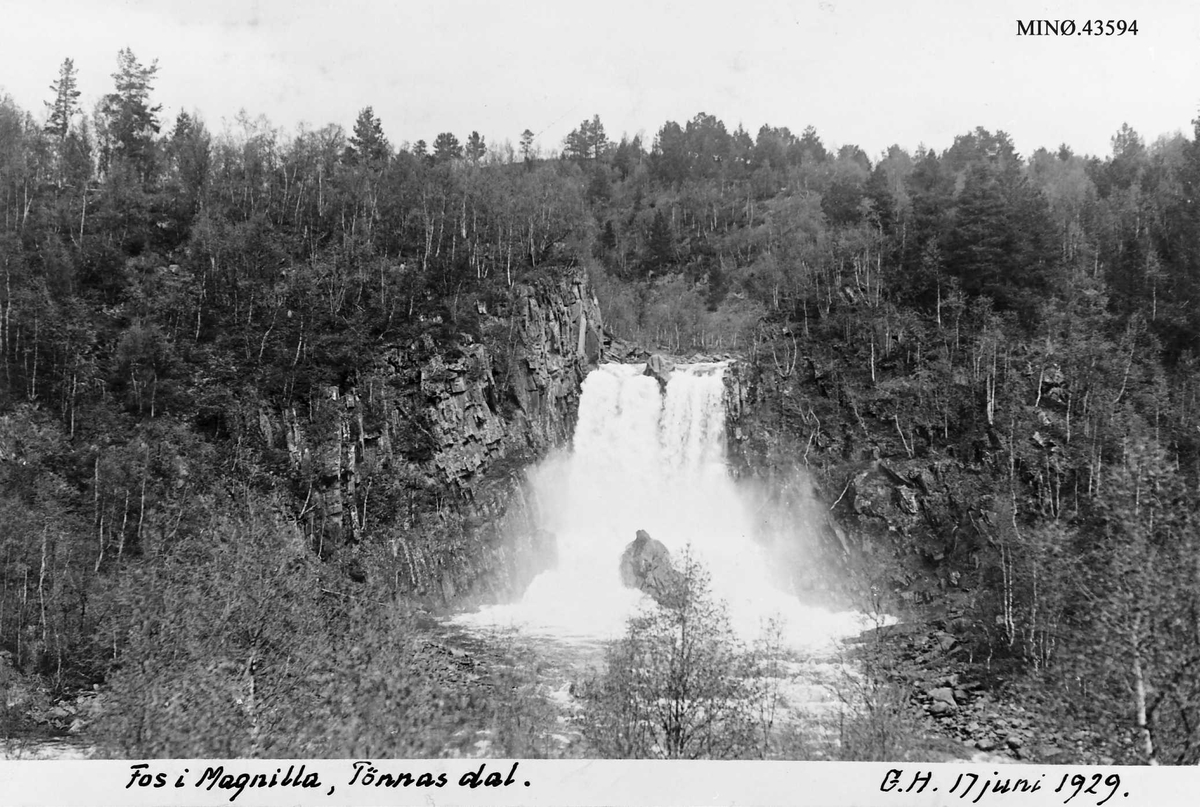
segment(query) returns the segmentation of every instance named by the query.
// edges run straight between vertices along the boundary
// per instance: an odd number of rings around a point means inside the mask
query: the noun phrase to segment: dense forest
[[[0,99],[0,685],[26,688],[26,710],[99,686],[107,703],[94,731],[107,750],[149,756],[411,756],[439,753],[482,714],[513,754],[532,754],[530,682],[514,678],[471,689],[398,603],[424,601],[383,568],[406,566],[361,520],[338,541],[364,547],[351,556],[301,524],[309,499],[283,453],[251,446],[227,415],[244,396],[320,418],[325,392],[371,375],[381,350],[419,338],[450,352],[487,337],[486,320],[520,286],[586,271],[612,338],[677,354],[741,355],[777,387],[779,427],[795,441],[797,456],[836,506],[846,463],[875,457],[954,462],[990,494],[986,512],[970,509],[974,488],[959,490],[956,513],[940,522],[951,564],[912,567],[970,585],[963,640],[1012,680],[1030,682],[1056,720],[1101,727],[1112,758],[1127,762],[1200,763],[1200,129],[1151,141],[1123,125],[1105,157],[1075,154],[1067,144],[1021,156],[1006,133],[975,127],[941,150],[894,146],[876,157],[853,145],[828,148],[813,128],[734,128],[705,113],[659,126],[652,139],[610,137],[598,116],[581,122],[554,153],[542,153],[529,129],[499,147],[476,132],[396,147],[369,106],[348,131],[338,124],[287,133],[246,113],[214,132],[196,112],[163,121],[153,90],[159,67],[122,50],[111,92],[83,111],[73,61],[65,60],[41,111]],[[418,423],[406,451],[414,463],[430,452]],[[920,606],[889,582],[887,607]]]

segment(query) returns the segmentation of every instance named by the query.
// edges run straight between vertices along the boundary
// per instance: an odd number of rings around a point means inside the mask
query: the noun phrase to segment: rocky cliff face
[[[824,603],[845,598],[843,585],[852,552],[846,532],[829,512],[827,491],[821,486],[809,462],[814,459],[811,445],[804,443],[794,425],[780,418],[780,410],[793,396],[775,383],[765,369],[749,358],[731,360],[725,375],[727,454],[731,472],[748,496],[755,498],[756,531],[774,559],[780,583],[803,599]]]
[[[576,415],[581,381],[601,357],[601,315],[582,272],[572,274],[516,288],[489,311],[479,304],[476,333],[449,333],[444,323],[433,322],[424,334],[405,343],[391,345],[374,359],[370,370],[337,386],[324,387],[304,408],[273,409],[264,402],[255,413],[240,412],[242,429],[287,474],[299,519],[317,553],[341,561],[352,577],[388,574],[399,591],[436,605],[466,599],[493,600],[518,592],[548,560],[553,541],[537,531],[537,504],[524,493],[524,469],[570,437]]]
[[[732,472],[760,493],[761,532],[772,537],[798,595],[849,597],[855,606],[898,604],[919,605],[936,600],[952,604],[955,591],[963,595],[975,554],[1000,525],[986,477],[977,467],[917,449],[912,436],[904,436],[870,396],[827,381],[816,368],[802,362],[783,364],[768,354],[765,361],[735,360],[726,375],[729,454]],[[880,390],[878,402],[886,402],[887,390]]]

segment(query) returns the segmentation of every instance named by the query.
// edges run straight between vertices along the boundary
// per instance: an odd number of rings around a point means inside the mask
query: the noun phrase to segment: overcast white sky
[[[1180,130],[1189,135],[1200,108],[1200,2],[1193,0],[1038,2],[954,0],[613,0],[587,3],[545,0],[0,0],[0,89],[40,118],[62,58],[74,57],[87,109],[110,88],[118,49],[129,45],[144,63],[159,59],[156,95],[168,123],[180,109],[197,110],[215,131],[243,108],[291,132],[302,120],[317,127],[334,121],[350,129],[359,109],[371,104],[394,144],[478,129],[490,142],[515,141],[528,126],[544,149],[558,149],[565,133],[596,112],[612,137],[643,132],[649,139],[668,118],[682,123],[702,110],[755,133],[763,122],[799,131],[811,123],[828,145],[860,144],[873,158],[891,144],[948,148],[954,136],[978,126],[1008,131],[1022,152],[1066,142],[1079,151],[1107,155],[1111,136],[1126,120],[1148,140]],[[1017,18],[1137,19],[1137,36],[1016,37]]]

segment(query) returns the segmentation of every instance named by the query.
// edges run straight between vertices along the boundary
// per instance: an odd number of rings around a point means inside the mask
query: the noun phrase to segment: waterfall
[[[688,547],[711,574],[713,592],[727,603],[735,628],[751,639],[766,618],[780,619],[793,645],[844,636],[862,627],[852,614],[834,614],[802,605],[770,584],[769,561],[754,539],[751,514],[728,471],[725,458],[724,363],[677,365],[663,392],[657,379],[644,375],[645,365],[606,364],[590,373],[583,383],[579,415],[571,450],[566,456],[550,459],[531,472],[530,482],[543,515],[544,527],[557,536],[557,565],[536,578],[519,603],[490,608],[461,620],[472,624],[508,624],[565,637],[609,638],[623,632],[626,619],[645,598],[641,592],[623,587],[618,574],[620,556],[639,528],[666,545],[675,559]]]

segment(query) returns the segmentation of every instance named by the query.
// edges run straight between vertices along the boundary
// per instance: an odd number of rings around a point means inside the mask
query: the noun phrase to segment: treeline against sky
[[[1157,755],[1154,732],[1179,762],[1200,756],[1195,668],[1200,657],[1195,600],[1163,593],[1196,589],[1197,351],[1200,347],[1200,138],[1169,135],[1150,142],[1126,125],[1114,134],[1110,156],[1083,156],[1064,145],[1020,156],[1006,134],[976,127],[942,150],[893,147],[874,157],[856,146],[826,147],[816,131],[763,126],[753,134],[705,114],[662,125],[651,139],[610,138],[598,116],[580,123],[553,157],[541,156],[529,131],[498,149],[477,132],[396,148],[369,106],[348,131],[336,124],[288,133],[245,113],[216,133],[196,113],[162,121],[153,88],[158,68],[123,50],[111,91],[90,113],[80,109],[74,64],[67,60],[36,113],[0,98],[0,417],[4,418],[0,643],[20,666],[67,684],[102,677],[130,638],[154,633],[139,617],[118,570],[170,561],[174,548],[236,522],[238,533],[288,543],[243,510],[248,499],[292,506],[278,469],[228,437],[216,414],[248,392],[281,407],[305,404],[318,386],[348,384],[381,346],[427,332],[446,345],[479,332],[479,315],[514,284],[579,264],[588,268],[613,335],[678,352],[733,350],[768,361],[786,382],[820,387],[832,416],[863,424],[858,404],[867,399],[909,459],[938,455],[986,466],[1005,481],[1009,527],[986,541],[979,613],[991,648],[1039,669],[1087,666],[1069,637],[1121,636],[1122,661],[1095,671],[1077,703],[1104,706],[1145,757]],[[161,614],[171,596],[149,597]]]

